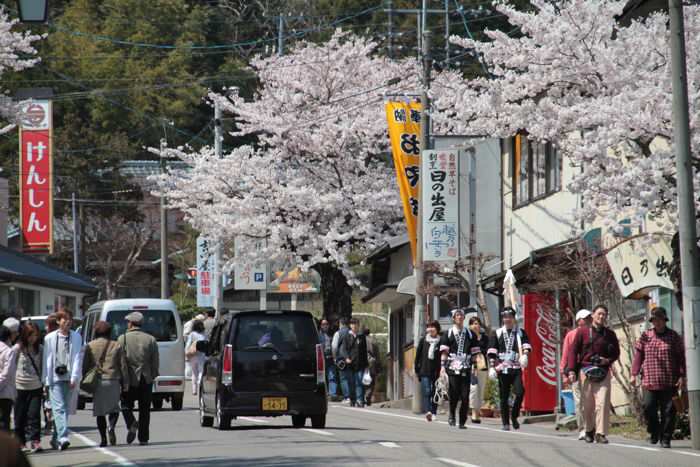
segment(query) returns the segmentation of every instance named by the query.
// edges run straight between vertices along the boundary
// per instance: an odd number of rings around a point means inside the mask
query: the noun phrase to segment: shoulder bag
[[[591,382],[598,383],[602,382],[607,376],[609,370],[600,366],[596,365],[589,365],[583,367],[581,371]],[[589,328],[589,340],[588,347],[592,348],[593,334],[592,328]],[[582,355],[586,352],[584,351]]]
[[[97,389],[100,385],[103,372],[104,372],[103,367],[105,358],[108,351],[112,346],[112,342],[108,341],[103,351],[99,361],[84,375],[80,385],[81,389],[90,394],[94,394]]]

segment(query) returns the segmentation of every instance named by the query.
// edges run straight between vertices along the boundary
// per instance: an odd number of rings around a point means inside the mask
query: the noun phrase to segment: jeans
[[[511,420],[516,420],[519,416],[521,406],[525,392],[522,380],[521,370],[511,370],[507,373],[500,373],[498,376],[502,423],[505,425],[510,425]],[[512,389],[514,400],[512,408],[508,405]]]
[[[430,412],[435,415],[437,412],[437,405],[434,401],[435,383],[436,379],[430,376],[420,376],[420,381],[421,383],[423,403],[422,410],[424,412]]]
[[[18,390],[15,405],[15,434],[21,445],[25,445],[27,440],[32,441],[39,442],[41,435],[41,414],[43,390],[41,388],[34,390]]]
[[[11,414],[12,410],[13,402],[11,399],[0,399],[0,430],[6,431],[10,431]]]
[[[68,412],[70,403],[72,396],[72,392],[69,381],[59,381],[49,386],[49,393],[54,422],[56,429],[53,434],[53,439],[61,443],[69,440],[68,431]]]
[[[364,373],[364,368],[359,370],[351,370],[354,384],[354,399],[351,394],[351,402],[353,402],[364,406],[365,403],[364,398],[364,386],[362,382],[363,377]]]
[[[328,394],[334,398],[337,394],[336,368],[332,362],[327,360],[326,363],[326,374],[328,390]]]
[[[454,421],[455,417],[457,404],[461,402],[459,412],[459,425],[464,425],[466,422],[469,410],[469,398],[471,383],[471,376],[469,371],[464,375],[448,375],[449,383],[448,393],[449,395],[449,418]]]
[[[342,393],[344,399],[351,399],[355,391],[351,391],[352,387],[351,388],[353,378],[352,375],[352,370],[347,367],[340,371],[340,384]]]
[[[670,441],[675,427],[675,419],[676,411],[672,399],[677,392],[677,388],[672,387],[664,390],[645,390],[643,403],[645,416],[647,423],[647,431],[653,437],[666,441]]]
[[[134,402],[138,400],[138,409],[139,413],[138,426],[138,438],[139,442],[149,442],[149,437],[150,415],[152,399],[152,383],[146,383],[142,376],[139,385],[130,387],[127,393],[123,395],[122,404],[122,412],[128,429],[131,429],[136,421],[133,414]]]

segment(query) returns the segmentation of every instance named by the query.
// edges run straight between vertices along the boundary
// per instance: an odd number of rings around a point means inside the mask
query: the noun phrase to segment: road
[[[157,466],[167,467],[190,466],[258,466],[280,467],[303,466],[433,466],[482,467],[567,466],[588,467],[603,466],[626,467],[697,467],[700,463],[700,454],[684,448],[665,450],[611,436],[611,445],[587,445],[569,433],[559,433],[546,426],[524,425],[519,432],[502,432],[494,419],[480,425],[468,424],[467,431],[448,427],[444,418],[431,424],[409,412],[394,409],[352,408],[336,404],[331,405],[326,430],[292,429],[290,418],[249,418],[234,420],[232,430],[222,432],[199,426],[195,400],[187,397],[185,408],[180,412],[163,411],[152,414],[151,442],[148,446],[124,445],[125,431],[121,417],[118,432],[118,446],[102,449],[94,446],[99,439],[90,410],[82,411],[71,419],[74,431],[73,446],[66,452],[47,451],[30,457],[34,467]]]

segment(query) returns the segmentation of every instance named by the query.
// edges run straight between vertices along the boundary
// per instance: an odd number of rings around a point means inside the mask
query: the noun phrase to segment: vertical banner
[[[415,262],[416,244],[416,229],[419,205],[420,159],[420,114],[422,107],[419,102],[387,102],[385,106],[394,163],[396,170],[398,183],[403,205],[407,228],[413,258]]]
[[[244,263],[236,260],[234,270],[234,286],[236,290],[267,290],[268,284],[268,267],[267,263],[259,264]],[[251,249],[260,250],[265,246],[265,240],[250,239],[238,236],[235,240],[235,258],[241,257],[240,252],[247,248]]]
[[[457,151],[437,151],[427,150],[422,152],[421,161],[421,203],[423,227],[423,261],[456,261],[459,257],[459,175],[458,166],[459,160]]]
[[[197,273],[196,285],[197,283],[197,307],[214,307],[216,290],[214,281],[216,264],[216,254],[209,241],[204,236],[199,236],[197,239],[196,265]]]
[[[20,167],[19,184],[22,249],[25,253],[48,254],[53,252],[52,236],[53,203],[52,148],[52,109],[51,102],[47,100],[30,101],[22,106],[20,116],[19,136],[20,148]]]

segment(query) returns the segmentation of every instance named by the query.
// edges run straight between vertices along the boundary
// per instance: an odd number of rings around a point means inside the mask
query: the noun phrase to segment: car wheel
[[[306,416],[302,415],[292,415],[292,423],[294,428],[302,428],[305,426],[306,420]]]
[[[321,428],[319,429],[325,428],[326,424],[326,415],[325,413],[320,415],[311,416],[312,427],[315,428]]]
[[[155,397],[152,400],[153,411],[158,411],[162,409],[163,405],[163,399],[160,397]]]
[[[232,417],[227,415],[222,412],[220,397],[217,393],[216,402],[216,414],[214,420],[214,425],[218,430],[222,431],[230,429],[231,425]]]
[[[200,426],[205,427],[212,427],[214,422],[214,417],[208,416],[205,411],[205,407],[202,395],[200,391],[199,402],[199,410]]]
[[[86,407],[86,400],[82,397],[78,397],[77,409],[80,410],[84,410]]]
[[[181,394],[175,394],[172,396],[171,403],[172,410],[177,411],[181,411],[183,407],[183,402],[184,394],[180,393]]]

